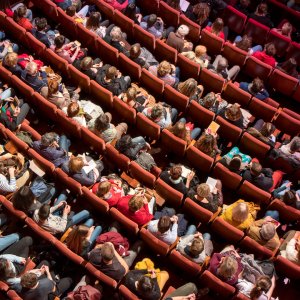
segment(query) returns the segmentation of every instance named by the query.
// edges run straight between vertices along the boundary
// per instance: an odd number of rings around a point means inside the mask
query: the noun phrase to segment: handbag
[[[69,293],[67,297],[68,300],[99,300],[103,297],[102,296],[101,292],[97,289],[89,285],[84,285],[86,286],[81,286],[76,289],[76,290]]]

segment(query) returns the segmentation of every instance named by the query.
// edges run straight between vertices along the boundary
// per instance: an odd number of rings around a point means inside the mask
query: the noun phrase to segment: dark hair
[[[76,12],[76,6],[74,5],[70,5],[66,10],[66,14],[71,17],[75,16]]]
[[[46,132],[43,136],[42,134],[41,141],[41,145],[44,147],[49,147],[55,140],[56,142],[58,138],[59,138],[57,134],[55,132],[51,132],[47,133]]]
[[[0,3],[0,10],[2,11],[6,9],[10,9],[11,8],[10,1],[11,0],[1,0]]]
[[[50,213],[50,205],[48,204],[43,204],[40,208],[38,212],[39,219],[43,221],[44,221],[49,217]]]
[[[276,52],[276,48],[274,44],[275,43],[269,43],[266,47],[266,51],[265,49],[266,54],[273,57],[274,55],[275,57]]]
[[[25,17],[27,9],[25,5],[21,5],[21,6],[17,8],[17,9],[14,13],[13,18],[15,22],[19,22],[21,18]]]
[[[176,165],[172,167],[171,167],[170,171],[170,175],[173,180],[176,180],[181,177],[182,171],[182,167],[177,165]]]
[[[21,282],[20,282],[22,287],[29,289],[34,287],[37,283],[38,282],[38,278],[36,274],[31,272],[28,272],[21,276]]]
[[[35,196],[31,190],[29,186],[23,186],[17,191],[13,194],[12,201],[14,208],[22,211],[26,213],[28,213],[28,211],[34,202],[35,198]]]
[[[282,199],[285,204],[292,206],[294,206],[297,200],[296,196],[296,192],[292,191],[286,191],[283,196]]]
[[[136,16],[136,7],[135,3],[131,3],[125,8],[124,15],[133,20],[135,20]]]
[[[284,62],[280,65],[280,70],[292,76],[293,76],[292,73],[297,72],[296,67],[297,69],[297,63],[295,59],[295,58],[291,57],[293,58],[290,58]]]
[[[86,27],[89,29],[99,28],[100,26],[101,16],[100,12],[93,12],[93,14],[92,12],[86,22]]]
[[[65,37],[62,35],[58,35],[60,36],[55,37],[54,41],[56,48],[61,48],[65,43]]]
[[[272,282],[270,278],[267,276],[263,276],[259,278],[258,278],[256,282],[256,284],[253,288],[250,293],[250,298],[252,299],[256,299],[260,297],[263,292],[267,293],[271,287],[272,286]]]
[[[48,25],[47,22],[46,18],[37,18],[35,22],[35,23],[37,27],[38,31],[44,30],[47,26]]]
[[[147,24],[147,28],[148,28],[152,27],[156,22],[157,20],[157,16],[156,14],[152,14],[148,17]]]
[[[276,128],[273,124],[269,122],[265,122],[260,131],[261,135],[265,137],[269,137],[275,130]]]
[[[9,278],[15,277],[17,275],[7,266],[9,262],[6,258],[0,258],[0,280],[6,281]]]
[[[139,280],[137,284],[137,290],[142,293],[148,293],[152,291],[153,289],[153,282],[151,278],[147,276],[142,276]]]
[[[237,47],[242,50],[247,51],[248,51],[249,47],[250,49],[252,45],[252,37],[249,36],[245,34],[240,41],[236,42],[236,47]]]
[[[260,3],[257,8],[257,12],[261,14],[267,14],[268,12],[268,7],[266,3]]]
[[[251,168],[250,169],[252,174],[256,177],[260,175],[262,171],[262,167],[260,163],[256,162],[252,162]]]
[[[175,9],[180,11],[181,10],[180,5],[180,0],[168,0],[167,3],[169,6]]]
[[[255,95],[256,94],[260,92],[262,92],[260,91],[264,88],[264,84],[263,82],[260,78],[256,77],[252,82],[252,84],[250,92]]]
[[[167,232],[170,228],[172,224],[172,223],[169,216],[163,216],[159,219],[157,227],[159,232],[163,234],[163,233]]]
[[[235,155],[230,161],[228,167],[229,170],[233,172],[239,172],[239,171],[241,167],[241,157],[239,155]]]
[[[116,148],[120,153],[124,153],[126,150],[131,148],[132,146],[132,139],[130,135],[126,134],[127,135],[124,135],[120,138],[116,144]]]
[[[139,43],[135,43],[137,44],[132,45],[130,49],[130,58],[135,59],[137,59],[141,53],[141,47]]]
[[[96,118],[95,122],[94,127],[97,131],[101,132],[109,128],[109,117],[105,114],[104,113],[102,114],[97,118]]]
[[[295,152],[300,151],[300,137],[296,136],[297,137],[294,137],[290,143],[290,151],[294,153]]]

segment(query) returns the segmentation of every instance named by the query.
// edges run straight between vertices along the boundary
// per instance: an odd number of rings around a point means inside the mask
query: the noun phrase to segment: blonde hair
[[[34,62],[29,62],[26,67],[27,72],[31,75],[33,75],[37,73],[38,69],[38,67],[36,63]]]
[[[231,257],[232,256],[226,256],[220,265],[217,271],[219,276],[220,276],[226,279],[230,279],[236,273],[238,269],[238,263],[235,258]]]
[[[80,171],[83,167],[84,166],[84,162],[82,158],[80,157],[72,157],[69,162],[69,172],[72,173],[76,173]]]
[[[197,89],[197,81],[195,79],[191,78],[190,78],[185,81],[178,84],[178,91],[182,93],[184,95],[188,97],[191,97],[196,93]]]
[[[144,198],[140,196],[134,195],[136,196],[131,197],[128,203],[129,209],[131,212],[135,212],[139,210],[143,207],[144,203]]]
[[[240,224],[244,222],[248,217],[249,213],[249,208],[247,203],[243,202],[239,203],[232,209],[232,220]]]
[[[114,41],[120,41],[122,37],[122,32],[120,28],[121,27],[115,26],[114,26],[111,31],[110,34],[111,39]]]
[[[195,53],[196,57],[202,56],[202,55],[206,54],[207,50],[207,49],[206,47],[202,45],[199,45],[195,47]]]
[[[13,67],[13,66],[17,65],[18,58],[18,54],[14,52],[10,52],[12,53],[9,53],[5,56],[4,61],[4,65],[9,67]]]
[[[157,69],[157,74],[161,77],[167,76],[166,75],[171,73],[172,67],[171,69],[171,65],[170,63],[166,61],[162,61],[159,65]]]
[[[104,182],[100,182],[98,186],[97,193],[96,193],[98,197],[102,197],[110,191],[111,187],[111,183],[108,181],[102,181]]]

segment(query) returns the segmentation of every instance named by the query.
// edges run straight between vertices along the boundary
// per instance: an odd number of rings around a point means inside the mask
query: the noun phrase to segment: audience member
[[[258,99],[263,101],[269,97],[269,94],[265,88],[264,85],[263,81],[260,78],[256,77],[251,83],[241,82],[240,83],[239,87],[247,92],[248,92]]]
[[[205,29],[218,37],[219,37],[225,40],[227,39],[227,36],[225,36],[224,27],[224,23],[222,19],[221,18],[217,18],[212,24],[211,26],[206,25]]]
[[[242,129],[244,129],[244,119],[241,108],[240,109],[240,104],[236,103],[234,104],[230,104],[226,107],[222,107],[224,108],[218,112],[220,116],[230,123]]]
[[[207,55],[207,51],[206,47],[202,45],[199,45],[195,47],[195,51],[194,52],[192,51],[182,52],[181,54],[183,55],[194,62],[200,65],[202,69],[203,68],[207,68],[210,61],[210,57]]]
[[[274,147],[276,142],[276,138],[273,134],[276,128],[275,127],[272,123],[268,122],[264,122],[264,120],[260,119],[254,124],[254,126],[253,127],[249,127],[247,130],[248,133],[260,140],[268,144],[273,147]]]
[[[199,104],[209,110],[215,113],[215,114],[219,114],[224,108],[228,106],[228,102],[221,98],[221,95],[218,93],[211,92],[207,94],[203,98],[199,100]]]
[[[249,18],[253,19],[266,26],[272,28],[273,26],[273,24],[270,18],[268,11],[268,7],[267,3],[263,2],[258,5],[255,12],[248,15]]]
[[[129,58],[138,64],[142,67],[146,69],[149,69],[149,67],[154,65],[155,66],[159,64],[157,60],[155,58],[150,51],[149,51],[144,47],[140,47],[142,46],[138,43],[132,45],[129,51],[125,54],[129,56]]]
[[[141,22],[140,25],[143,29],[154,35],[154,37],[159,39],[162,38],[168,38],[168,36],[170,33],[170,32],[174,31],[174,28],[172,27],[165,29],[165,26],[163,20],[155,14],[151,14],[151,15],[144,17]]]
[[[171,32],[168,36],[168,38],[166,42],[167,44],[168,45],[174,48],[179,52],[189,51],[193,49],[193,45],[192,43],[187,41],[186,38],[186,37],[189,33],[189,27],[185,25],[180,25],[177,30],[176,32]]]
[[[33,28],[33,26],[31,22],[33,20],[28,16],[27,11],[27,7],[24,5],[21,6],[20,5],[14,13],[13,18],[16,23],[28,31],[31,31]]]
[[[300,254],[299,247],[300,241],[299,243],[300,232],[298,231],[292,230],[287,232],[284,236],[284,240],[280,247],[280,255],[292,262],[298,265],[300,265]]]
[[[201,136],[196,142],[194,146],[202,152],[209,156],[213,158],[215,158],[218,153],[220,153],[220,151],[218,148],[216,136],[216,134],[206,132],[201,135]]]
[[[193,78],[190,78],[185,81],[178,84],[177,88],[179,92],[188,97],[189,97],[189,100],[194,100],[198,102],[202,95],[204,89],[202,85],[198,85],[197,81]]]
[[[149,68],[149,72],[156,76],[163,81],[164,81],[164,83],[169,85],[173,87],[174,86],[179,82],[179,69],[177,68],[172,64],[166,61],[162,61],[158,66],[150,66]]]
[[[288,22],[284,22],[280,28],[274,28],[270,30],[272,30],[278,33],[279,33],[284,36],[289,38],[290,39],[291,39],[291,35],[292,35],[293,28],[292,24],[287,21]]]
[[[174,126],[170,127],[168,130],[175,135],[175,136],[180,138],[189,144],[193,141],[191,140],[196,140],[200,134],[201,133],[201,129],[199,128],[195,128],[191,129],[189,125],[191,124],[186,124],[186,120],[183,118],[182,118],[177,122],[176,122]]]
[[[232,66],[228,71],[228,62],[226,58],[219,54],[214,61],[213,64],[208,66],[208,69],[222,77],[227,80],[235,80],[235,79],[238,74],[240,70],[240,67],[237,65]]]
[[[288,144],[285,144],[283,145],[279,148],[283,154],[284,154],[288,157],[294,158],[295,159],[299,161],[300,161],[300,137],[295,136]]]
[[[103,62],[99,59],[101,58],[97,58],[93,60],[92,57],[87,56],[80,60],[76,60],[74,63],[74,66],[83,73],[88,76],[93,80],[95,80],[97,76],[98,73],[101,72],[101,67],[103,66]]]
[[[297,70],[297,63],[295,59],[295,58],[292,57],[285,61],[281,63],[277,64],[276,68],[285,73],[299,80],[300,80],[299,74]]]
[[[44,70],[38,71],[38,66],[35,62],[31,61],[26,66],[21,75],[21,79],[32,88],[37,92],[40,92],[43,87],[47,85],[48,80],[47,79],[47,74]]]
[[[277,63],[274,57],[276,53],[276,49],[274,44],[272,43],[268,43],[270,44],[266,44],[265,47],[264,51],[258,51],[253,54],[253,58],[254,57],[263,62],[273,67],[274,68],[276,67]]]

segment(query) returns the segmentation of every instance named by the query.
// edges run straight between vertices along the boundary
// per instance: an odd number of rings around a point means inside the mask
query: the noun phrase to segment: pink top
[[[105,0],[106,3],[110,4],[113,8],[118,10],[120,11],[124,9],[128,6],[128,0],[127,0],[123,3],[121,4],[116,0]]]
[[[223,31],[221,31],[217,36],[223,39],[225,39],[225,36]],[[208,26],[206,26],[205,29],[210,32],[212,33],[212,27]]]

